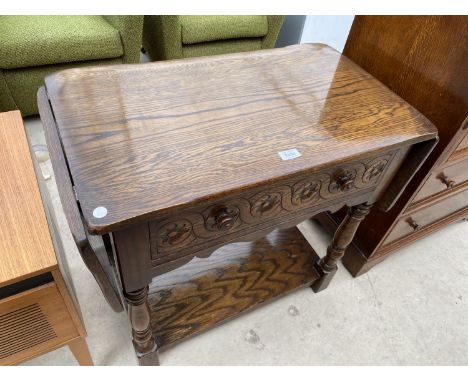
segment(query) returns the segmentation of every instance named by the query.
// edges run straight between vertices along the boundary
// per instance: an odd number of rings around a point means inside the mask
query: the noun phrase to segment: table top
[[[57,265],[55,254],[30,153],[26,135],[21,116],[20,111],[0,113],[0,207],[1,214],[0,223],[0,287],[49,270]]]
[[[271,50],[132,65],[122,65],[65,70],[49,76],[45,80],[46,88],[72,178],[88,230],[93,233],[102,233],[179,208],[238,192],[279,179],[297,175],[354,158],[429,139],[437,136],[437,131],[425,117],[378,81],[332,48],[321,44],[306,44]]]

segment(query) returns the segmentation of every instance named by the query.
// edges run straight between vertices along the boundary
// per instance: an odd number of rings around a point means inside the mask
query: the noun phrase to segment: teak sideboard
[[[374,209],[359,228],[343,260],[344,265],[355,276],[361,275],[399,249],[452,223],[468,217],[468,16],[356,16],[343,53],[416,108],[438,128],[440,141],[408,186],[392,210],[386,213]],[[328,213],[321,214],[317,218],[330,232],[334,231],[347,211],[342,210],[334,214]]]
[[[70,276],[48,191],[42,177],[42,173],[27,138],[20,111],[0,113],[0,179],[0,209],[1,213],[0,224],[0,365],[14,365],[64,346],[68,346],[80,365],[94,365],[85,340],[86,333]]]
[[[127,309],[132,327],[133,342],[140,364],[158,364],[157,351],[220,323],[260,304],[303,286],[311,286],[315,292],[326,288],[336,271],[338,262],[359,225],[373,204],[383,210],[389,210],[437,141],[437,129],[415,109],[345,57],[326,45],[312,44],[264,51],[144,64],[67,70],[48,76],[38,94],[39,107],[61,198],[72,232],[85,261],[115,310]],[[322,211],[335,211],[345,205],[349,208],[324,257],[320,259],[294,226]]]

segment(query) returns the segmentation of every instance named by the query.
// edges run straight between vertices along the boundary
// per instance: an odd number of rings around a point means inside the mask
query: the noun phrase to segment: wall
[[[277,48],[300,43],[301,38],[306,18],[306,15],[286,15],[280,32],[275,46]]]
[[[325,16],[307,15],[300,42],[303,43],[307,43],[318,42],[327,44],[339,51],[342,52],[354,18],[354,15],[346,16]]]

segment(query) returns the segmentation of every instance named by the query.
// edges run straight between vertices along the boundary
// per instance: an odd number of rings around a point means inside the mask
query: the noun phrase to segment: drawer
[[[462,151],[463,150],[468,149],[468,135],[467,133],[455,151],[456,152]]]
[[[78,337],[78,333],[55,283],[52,282],[0,300],[0,365],[8,365],[13,364],[55,348],[67,340]]]
[[[462,158],[467,157],[468,159],[468,133],[466,133],[464,137],[460,143],[458,145],[454,151],[450,156],[448,160],[449,162],[461,159]]]
[[[153,266],[157,266],[192,252],[215,245],[226,238],[229,234],[244,235],[259,229],[268,228],[269,223],[273,227],[283,217],[291,217],[295,212],[300,213],[318,206],[325,206],[328,202],[332,204],[334,200],[348,199],[354,194],[361,194],[375,189],[392,159],[393,153],[387,154],[376,158],[350,163],[291,180],[279,182],[275,185],[262,187],[237,197],[232,197],[186,211],[182,214],[150,223],[151,247]]]
[[[468,212],[468,190],[466,190],[446,198],[439,202],[435,203],[407,216],[400,218],[387,238],[385,239],[384,244],[390,243],[396,240],[427,228],[440,220],[448,217],[451,215],[464,210]]]
[[[415,203],[446,190],[460,185],[468,181],[468,158],[467,160],[459,162],[439,170],[434,171],[426,181],[411,203]]]

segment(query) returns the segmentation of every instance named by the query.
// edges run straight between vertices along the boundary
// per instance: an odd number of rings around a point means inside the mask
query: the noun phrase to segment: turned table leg
[[[321,277],[315,281],[311,286],[315,293],[327,288],[327,287],[337,270],[337,263],[342,257],[346,249],[351,242],[360,223],[370,211],[371,205],[365,203],[350,207],[346,216],[336,231],[330,245],[327,249],[327,253],[325,257],[320,260],[317,265],[317,269]]]
[[[156,343],[152,332],[151,325],[150,312],[147,299],[148,295],[148,286],[145,287],[132,292],[125,292],[124,296],[128,305],[128,313],[132,328],[133,343],[138,360],[140,365],[144,366],[159,365],[159,362]]]

